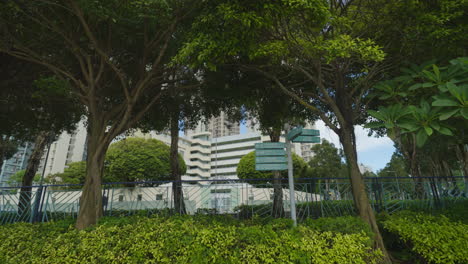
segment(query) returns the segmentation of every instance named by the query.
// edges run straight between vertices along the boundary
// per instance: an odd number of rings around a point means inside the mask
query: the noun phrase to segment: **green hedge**
[[[227,217],[198,216],[194,217],[172,217],[168,218],[161,217],[149,218],[143,217],[109,218],[97,226],[88,230],[77,231],[67,222],[36,224],[19,223],[0,227],[0,263],[175,263],[377,263],[381,256],[381,252],[370,249],[370,238],[363,233],[346,234],[336,232],[320,232],[303,225],[291,229],[291,221],[283,219],[270,221],[266,224],[259,224],[256,220],[240,221]]]
[[[468,225],[458,221],[452,221],[443,215],[435,216],[419,212],[403,211],[387,217],[382,222],[383,226],[387,231],[396,235],[414,252],[430,263],[455,263],[463,264],[468,263]]]

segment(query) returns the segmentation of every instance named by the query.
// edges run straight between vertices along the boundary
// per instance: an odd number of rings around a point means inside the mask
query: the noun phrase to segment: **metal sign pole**
[[[293,226],[297,226],[296,208],[295,203],[294,181],[293,178],[293,165],[291,147],[291,141],[286,137],[285,136],[288,161],[288,180],[289,184],[290,200],[290,208],[291,218],[293,221]],[[286,125],[286,131],[289,131],[289,125]]]

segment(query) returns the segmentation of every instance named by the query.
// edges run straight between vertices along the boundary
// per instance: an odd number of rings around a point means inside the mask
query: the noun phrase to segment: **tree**
[[[244,83],[242,89],[246,91],[242,93],[244,100],[241,101],[250,120],[255,120],[262,134],[268,135],[271,142],[279,142],[281,134],[287,125],[304,125],[306,121],[313,121],[315,117],[308,114],[303,107],[294,100],[284,97],[281,92],[275,89],[275,84],[260,74],[253,72],[243,72],[241,79]],[[281,171],[274,171],[272,175],[273,181],[273,207],[272,211],[274,217],[284,217],[283,194],[283,185],[281,180],[284,175]],[[292,159],[298,159],[294,155]]]
[[[64,171],[65,172],[52,174],[47,176],[46,180],[52,184],[84,184],[86,176],[86,162],[84,161],[80,161],[78,162],[73,162],[67,165],[67,168],[64,169]],[[104,177],[104,181],[106,181],[106,177]]]
[[[26,170],[19,170],[21,171],[17,171],[14,175],[11,176],[7,182],[10,185],[20,185],[24,177],[25,171]],[[40,180],[41,176],[40,174],[36,174],[33,179],[33,184],[38,183]]]
[[[406,162],[402,154],[395,151],[392,155],[391,160],[387,163],[385,167],[377,172],[378,177],[408,177],[409,175]]]
[[[1,137],[20,142],[34,141],[33,151],[29,157],[27,166],[21,182],[21,189],[18,204],[18,211],[20,215],[28,214],[31,203],[31,187],[46,146],[53,138],[64,130],[71,131],[80,119],[84,109],[78,104],[76,98],[71,95],[68,83],[55,78],[49,71],[37,65],[20,60],[12,56],[1,53],[0,58],[4,63],[0,68],[0,74],[3,79],[0,83],[1,93],[4,102],[0,116],[1,127],[0,132]]]
[[[206,7],[206,14],[200,19],[194,40],[185,46],[181,56],[192,58],[197,54],[196,59],[202,63],[222,64],[235,58],[249,58],[255,60],[256,64],[240,65],[241,69],[259,72],[272,81],[286,95],[292,98],[317,115],[339,136],[349,168],[354,200],[359,215],[370,225],[375,234],[375,243],[384,253],[386,263],[390,262],[371,206],[365,190],[365,185],[357,163],[356,142],[353,126],[364,121],[367,103],[364,96],[372,88],[375,81],[386,69],[386,65],[381,63],[386,54],[374,40],[360,37],[370,32],[366,26],[377,16],[379,10],[368,8],[367,1],[273,1],[263,2],[238,0],[217,4],[219,1]],[[292,82],[290,76],[301,76]],[[276,72],[285,72],[285,75],[277,75]]]
[[[267,184],[273,184],[272,180],[274,180],[273,175],[274,172],[260,171],[255,170],[255,151],[248,154],[244,155],[239,162],[237,169],[237,174],[240,179],[265,179],[265,181],[258,181],[248,182],[253,185],[264,186]],[[299,156],[293,152],[293,172],[295,178],[304,178],[306,174],[307,167],[307,163]],[[287,171],[282,171],[280,174],[282,180],[288,179]]]
[[[80,202],[81,205],[76,224],[79,230],[95,224],[102,215],[101,185],[105,153],[112,140],[118,135],[133,127],[167,90],[167,84],[176,81],[168,78],[171,66],[172,55],[177,52],[178,46],[172,44],[179,43],[182,36],[178,31],[178,27],[189,20],[197,7],[197,1],[149,1],[126,1],[108,0],[102,1],[80,0],[40,0],[38,1],[8,1],[0,8],[2,37],[0,41],[0,51],[30,62],[44,66],[58,77],[69,82],[75,95],[86,108],[88,125],[87,162],[87,176]]]
[[[172,180],[171,176],[170,147],[158,140],[154,139],[132,138],[127,138],[111,145],[106,155],[105,166],[105,178],[112,182],[154,181],[163,181]],[[183,175],[186,171],[186,167],[185,163],[180,155],[178,155],[179,172]]]
[[[464,156],[468,157],[464,150],[468,140],[464,132],[468,122],[468,111],[465,111],[468,104],[467,84],[466,75],[468,71],[468,60],[464,58],[459,58],[450,61],[447,66],[441,67],[431,63],[427,64],[417,65],[402,69],[402,75],[390,80],[378,84],[374,95],[380,100],[380,106],[377,111],[370,110],[369,113],[379,121],[368,123],[366,127],[377,128],[385,128],[388,135],[395,143],[409,162],[410,174],[418,180],[421,170],[420,164],[426,157],[419,155],[423,148],[430,148],[438,153],[447,151],[450,147],[460,151],[459,160],[462,167],[466,167],[466,162]],[[444,164],[445,170],[449,173],[448,166],[447,155],[443,158],[431,153],[431,162],[436,172],[439,163]],[[417,184],[419,196],[423,191],[420,179]]]
[[[337,177],[347,177],[348,174],[343,175],[343,167],[346,167],[342,160],[344,155],[335,147],[333,143],[328,142],[328,141],[323,139],[321,144],[315,144],[311,149],[314,154],[312,158],[310,159],[309,164],[311,168],[311,177],[322,177],[326,178]]]
[[[160,141],[155,139],[133,138],[127,138],[111,145],[106,155],[103,181],[108,183],[113,182],[159,181],[167,181],[171,180],[170,167],[170,147]],[[86,173],[86,161],[69,163],[63,173],[59,173],[48,176],[48,181],[57,184],[84,184]],[[185,163],[180,155],[178,155],[179,163],[179,169],[182,175],[186,172],[186,167]]]
[[[334,182],[339,181],[335,179],[331,180],[328,178],[345,178],[349,177],[349,172],[346,164],[342,161],[343,157],[342,151],[338,150],[334,145],[326,140],[322,140],[321,144],[315,144],[311,149],[314,154],[309,163],[310,169],[309,173],[309,177],[320,178],[324,178],[326,193],[329,193],[330,182]]]
[[[0,128],[0,134],[2,138],[0,142],[0,154],[2,147],[7,143],[32,141],[37,143],[34,146],[34,150],[28,162],[28,168],[24,176],[24,186],[30,186],[33,178],[37,170],[39,160],[43,153],[46,144],[48,140],[41,140],[44,138],[49,137],[48,134],[54,135],[59,134],[64,130],[70,131],[74,129],[75,124],[80,120],[83,110],[77,102],[76,98],[70,95],[70,90],[68,84],[53,77],[50,72],[39,66],[18,59],[12,56],[6,54],[0,53],[0,59],[3,63],[0,67],[0,76],[3,78],[0,82],[0,93],[2,100],[0,115],[0,121],[2,125]]]

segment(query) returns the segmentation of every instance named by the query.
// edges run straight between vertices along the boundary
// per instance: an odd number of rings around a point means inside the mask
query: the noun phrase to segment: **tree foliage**
[[[170,171],[170,148],[164,143],[155,139],[131,138],[127,138],[111,145],[106,156],[104,178],[104,182],[124,182],[147,181],[162,181],[171,180]],[[69,163],[63,173],[59,173],[47,176],[50,182],[58,184],[84,184],[86,173],[86,161]],[[181,156],[179,155],[180,170],[183,175],[186,171],[186,166]]]
[[[378,177],[407,177],[409,176],[409,172],[407,163],[403,155],[397,152],[394,152],[392,156],[390,161],[387,163],[385,167],[377,172]]]
[[[131,138],[127,138],[111,145],[106,155],[106,166],[105,173],[111,181],[122,181],[126,182],[137,181],[150,181],[171,180],[170,161],[170,147],[164,143],[155,139]],[[179,154],[179,168],[182,175],[186,173],[186,166],[181,156]]]
[[[8,185],[12,186],[16,185],[21,185],[22,180],[25,173],[25,170],[19,170],[21,171],[17,171],[15,174],[11,175],[7,182]],[[39,183],[41,176],[40,174],[36,174],[33,179],[33,184],[35,184]]]
[[[101,187],[105,153],[113,139],[136,125],[150,108],[157,103],[161,96],[170,90],[168,84],[179,80],[171,78],[171,71],[175,66],[171,64],[172,58],[177,52],[183,37],[182,29],[191,19],[198,5],[198,1],[154,1],[150,0],[134,1],[106,0],[102,1],[82,0],[73,0],[61,1],[57,0],[19,1],[8,0],[0,8],[0,26],[2,33],[0,40],[0,51],[24,60],[44,66],[59,79],[68,81],[76,98],[85,106],[88,125],[88,143],[87,175],[80,203],[81,204],[76,226],[81,229],[95,224],[102,215]]]
[[[333,143],[331,143],[326,140],[322,140],[321,144],[316,144],[312,146],[311,150],[314,154],[309,162],[311,177],[323,177],[327,178],[336,177],[348,177],[347,167],[343,160],[343,153],[336,148]]]
[[[468,124],[468,77],[468,58],[458,58],[452,60],[446,65],[441,66],[433,63],[427,63],[420,65],[413,65],[408,68],[403,68],[401,76],[379,83],[376,87],[375,95],[380,101],[380,106],[377,111],[369,110],[370,115],[378,120],[365,125],[371,128],[384,128],[387,133],[410,163],[410,175],[417,177],[422,169],[421,164],[425,162],[427,166],[433,166],[436,174],[438,163],[442,163],[450,157],[450,153],[460,153],[458,159],[463,168],[467,172],[467,155],[465,146],[468,142],[465,131]],[[436,153],[429,155],[419,155],[425,149]],[[444,152],[448,154],[443,157],[436,154]],[[451,174],[449,169],[444,172]]]

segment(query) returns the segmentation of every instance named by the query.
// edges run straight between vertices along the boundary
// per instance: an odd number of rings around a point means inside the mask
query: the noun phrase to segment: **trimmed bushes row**
[[[458,221],[452,221],[444,215],[435,216],[418,212],[403,211],[392,215],[381,221],[384,228],[391,234],[397,235],[403,243],[415,253],[430,263],[464,264],[468,262],[468,225]],[[462,210],[466,212],[466,208]]]
[[[187,217],[173,216],[169,218],[157,217],[153,218],[131,217],[119,219],[110,219],[89,230],[77,231],[67,222],[36,224],[19,223],[0,227],[0,263],[169,263],[377,263],[381,256],[380,251],[371,250],[369,237],[363,233],[320,232],[304,225],[291,229],[291,221],[283,219],[270,221],[262,225],[256,220],[240,221],[227,217],[215,217],[209,216]]]

